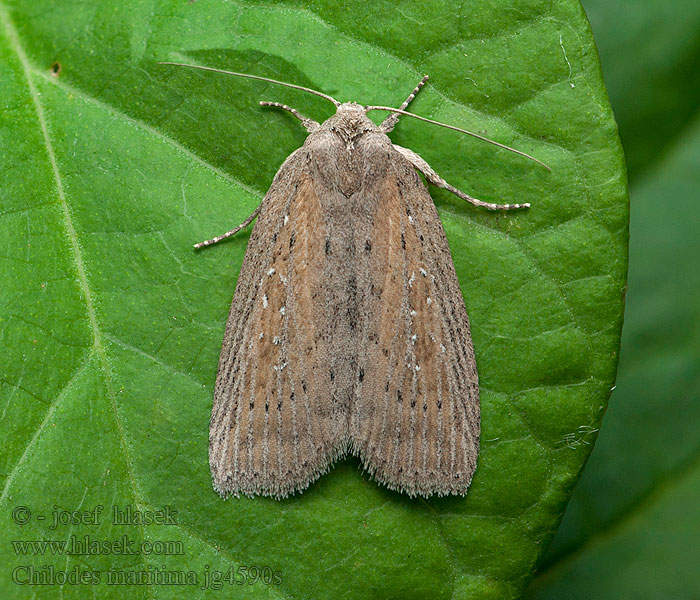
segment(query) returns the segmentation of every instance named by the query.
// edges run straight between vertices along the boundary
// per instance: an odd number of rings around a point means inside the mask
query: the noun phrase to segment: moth
[[[465,494],[472,479],[479,450],[480,418],[478,378],[468,318],[445,235],[433,202],[419,172],[432,184],[446,189],[474,205],[494,210],[525,209],[530,204],[494,204],[477,200],[446,183],[415,151],[393,144],[388,136],[402,114],[443,125],[405,111],[427,79],[426,75],[399,108],[342,103],[318,91],[256,76],[191,65],[180,65],[267,81],[313,93],[334,103],[338,112],[321,124],[285,105],[271,101],[259,104],[289,111],[309,132],[304,144],[284,161],[260,205],[239,227],[194,247],[201,248],[230,237],[257,218],[251,234],[228,317],[218,369],[210,427],[209,457],[214,489],[222,495],[261,495],[281,498],[303,490],[348,452],[357,455],[368,473],[386,487],[414,496]],[[366,116],[371,109],[392,112],[379,126]]]

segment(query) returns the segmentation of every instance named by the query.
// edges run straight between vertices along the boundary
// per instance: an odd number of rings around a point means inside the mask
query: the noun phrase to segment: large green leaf
[[[100,574],[101,583],[42,586],[43,595],[138,597],[222,594],[194,586],[150,585],[108,586],[105,571],[188,571],[196,574],[245,566],[269,567],[281,575],[281,583],[224,584],[229,597],[362,598],[510,598],[518,595],[555,530],[599,425],[615,375],[625,281],[628,207],[623,159],[587,22],[577,2],[476,2],[455,11],[454,4],[354,3],[267,4],[145,1],[98,3],[17,2],[0,5],[0,62],[3,100],[2,259],[2,470],[2,597],[27,597],[37,589],[12,582],[32,567]],[[471,320],[481,381],[483,450],[468,498],[414,500],[377,486],[348,458],[301,495],[282,501],[259,498],[223,501],[212,492],[207,462],[207,428],[218,353],[227,311],[246,244],[246,236],[196,254],[190,245],[236,225],[256,206],[284,158],[304,141],[304,132],[290,116],[258,108],[258,99],[283,101],[318,119],[331,115],[330,106],[319,98],[261,83],[156,65],[171,58],[265,75],[320,89],[341,99],[398,105],[426,71],[433,80],[411,107],[414,112],[475,130],[537,156],[553,167],[550,173],[520,157],[449,131],[404,119],[392,137],[418,152],[451,183],[484,200],[533,203],[531,211],[506,214],[483,213],[432,189],[449,239]],[[10,540],[68,539],[71,534],[100,540],[171,541],[184,545],[180,555],[98,553],[90,556],[19,555]],[[109,517],[112,505],[176,511],[177,525],[115,526]],[[52,509],[89,510],[105,506],[101,525],[50,525]]]

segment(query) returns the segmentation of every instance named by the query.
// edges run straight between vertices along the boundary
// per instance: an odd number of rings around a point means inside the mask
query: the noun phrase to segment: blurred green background
[[[568,508],[559,531],[526,595],[527,600],[610,599],[700,599],[700,318],[700,86],[700,3],[696,0],[583,0],[597,43],[611,102],[617,119],[628,166],[631,197],[631,235],[629,282],[618,379],[598,441]]]

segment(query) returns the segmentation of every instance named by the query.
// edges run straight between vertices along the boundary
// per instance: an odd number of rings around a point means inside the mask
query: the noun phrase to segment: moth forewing
[[[262,203],[260,215],[251,235],[228,318],[218,370],[210,432],[210,461],[215,489],[222,494],[258,494],[283,497],[302,489],[319,476],[346,447],[345,416],[331,404],[331,381],[317,374],[329,371],[333,355],[330,336],[325,327],[323,278],[308,270],[308,266],[323,260],[325,245],[315,230],[320,204],[310,178],[307,154],[301,148],[279,171]]]
[[[372,216],[371,255],[365,276],[371,289],[381,293],[370,293],[364,311],[367,315],[368,334],[362,355],[365,370],[352,417],[352,444],[368,471],[391,489],[422,496],[466,493],[476,465],[479,443],[479,403],[477,374],[467,315],[443,229],[431,198],[412,165],[397,152],[388,162],[381,178],[366,185],[365,195],[371,198],[375,187],[379,198]]]

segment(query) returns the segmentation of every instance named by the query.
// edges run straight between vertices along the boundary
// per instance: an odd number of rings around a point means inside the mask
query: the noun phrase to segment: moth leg
[[[296,110],[284,104],[276,102],[261,101],[259,106],[269,106],[283,109],[291,113],[295,117],[300,120],[309,133],[314,131],[321,126],[320,124],[314,120],[303,116]]]
[[[239,231],[247,226],[257,217],[261,210],[262,202],[261,203],[245,220],[245,221],[235,228],[221,235],[203,242],[198,243],[194,245],[195,250],[205,247],[215,244],[234,235]]]
[[[383,133],[387,133],[391,132],[397,123],[400,115],[396,113],[392,113],[380,124],[379,128]],[[408,97],[399,108],[399,110],[406,110],[409,104],[428,80],[429,76],[425,75]]]
[[[446,189],[466,201],[476,206],[483,207],[490,210],[510,210],[530,207],[530,203],[514,204],[497,204],[485,202],[472,197],[449,184],[436,173],[425,160],[421,158],[418,154],[411,150],[397,145],[392,146],[401,154],[419,171],[425,176],[428,181],[437,187]]]

